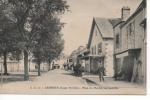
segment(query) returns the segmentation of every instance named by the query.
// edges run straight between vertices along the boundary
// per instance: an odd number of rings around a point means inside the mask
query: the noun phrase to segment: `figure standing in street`
[[[101,63],[98,63],[99,66],[97,67],[99,67],[98,70],[98,71],[100,82],[103,81],[104,81],[104,76],[103,78],[104,74],[104,68]]]
[[[52,63],[52,71],[54,68],[54,60]]]

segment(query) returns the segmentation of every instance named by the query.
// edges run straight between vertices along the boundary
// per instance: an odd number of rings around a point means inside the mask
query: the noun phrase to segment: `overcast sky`
[[[70,54],[73,50],[77,49],[80,45],[86,45],[88,42],[89,35],[91,27],[93,17],[97,17],[114,18],[120,18],[121,16],[121,9],[123,6],[127,6],[130,7],[131,11],[131,15],[133,13],[142,0],[67,0],[69,5],[70,5],[70,9],[71,11],[63,15],[62,20],[62,21],[66,23],[65,27],[62,29],[62,33],[64,34],[65,45],[64,52],[66,54]]]

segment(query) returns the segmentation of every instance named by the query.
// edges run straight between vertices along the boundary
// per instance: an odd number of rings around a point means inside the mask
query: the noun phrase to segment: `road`
[[[145,94],[145,89],[142,87],[138,85],[132,84],[128,82],[118,81],[114,81],[113,79],[109,78],[105,78],[105,82],[99,82],[98,77],[76,77],[71,71],[67,71],[60,69],[54,69],[56,70],[52,70],[46,73],[43,73],[42,76],[39,76],[29,81],[19,81],[5,84],[1,84],[0,89],[0,93],[4,93],[23,94]]]

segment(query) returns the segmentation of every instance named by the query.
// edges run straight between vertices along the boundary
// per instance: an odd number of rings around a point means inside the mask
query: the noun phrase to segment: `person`
[[[81,69],[80,71],[81,65],[80,63],[77,63],[76,70],[78,76],[82,75],[81,74]]]
[[[99,67],[98,71],[100,82],[103,81],[104,81],[104,66],[103,68],[102,64],[99,63]]]

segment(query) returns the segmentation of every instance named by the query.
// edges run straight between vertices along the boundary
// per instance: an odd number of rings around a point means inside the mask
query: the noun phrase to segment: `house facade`
[[[112,77],[114,73],[113,68],[113,49],[114,51],[113,42],[113,37],[114,39],[113,32],[113,25],[117,23],[119,19],[114,19],[98,18],[93,18],[93,21],[90,34],[87,48],[91,51],[90,52],[86,57],[85,55],[86,62],[88,65],[86,67],[86,71],[92,73],[97,73],[98,67],[99,67],[98,64],[99,62],[105,69],[105,75],[108,76]]]
[[[23,72],[24,70],[24,60],[17,61],[15,60],[11,60],[7,59],[7,69],[8,73],[11,72]],[[30,61],[29,61],[28,65],[29,67],[29,71],[31,71],[35,70],[35,63],[34,63]],[[1,58],[0,63],[0,70],[1,68],[0,72],[2,70],[4,70],[3,67],[3,61]]]
[[[15,72],[24,72],[24,60],[22,56],[21,60],[14,60],[16,59],[12,60],[9,56],[8,54],[7,61],[7,69],[8,73]],[[36,64],[37,63],[33,62],[33,59],[30,55],[29,57],[28,64],[29,68],[28,66],[29,70],[28,68],[29,72],[32,71],[37,71],[38,70],[36,66],[35,68]],[[49,65],[48,64],[43,62],[42,64],[41,62],[41,70],[44,71],[48,71]],[[3,57],[0,57],[0,72],[3,72],[4,70],[4,69],[3,66],[4,68],[3,61]]]
[[[122,21],[118,24],[114,26],[114,66],[115,74],[116,78],[125,80],[129,81],[143,83],[145,80],[146,82],[146,0],[143,0],[134,13],[130,16],[130,9],[127,7],[122,8]],[[126,15],[124,18],[123,15]]]

